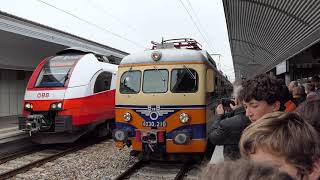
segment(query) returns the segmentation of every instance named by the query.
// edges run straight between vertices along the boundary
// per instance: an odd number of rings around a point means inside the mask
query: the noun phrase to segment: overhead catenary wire
[[[187,12],[192,21],[195,25],[200,34],[205,41],[206,43],[213,52],[214,50],[215,49],[211,47],[213,47],[211,41],[207,40],[209,39],[201,23],[200,19],[199,19],[197,14],[190,1],[191,0],[186,0],[191,10],[194,15],[195,19],[193,17],[182,1],[183,0],[179,0],[181,4],[182,4],[184,8]],[[229,71],[232,69],[233,72],[234,68],[234,67],[226,65],[221,65],[223,64],[219,61],[220,70],[226,68],[221,68],[221,66],[225,67],[230,68]],[[203,32],[200,30],[203,29]],[[197,21],[198,23],[198,24],[196,23]],[[198,25],[199,23],[199,27]]]
[[[53,8],[60,11],[73,17],[81,21],[86,23],[99,29],[105,32],[112,34],[114,36],[129,42],[139,47],[145,48],[147,48],[134,41],[122,36],[107,29],[96,24],[84,19],[73,14],[67,11],[57,7],[42,0],[35,0],[37,1]]]
[[[137,29],[130,24],[126,22],[121,19],[110,13],[106,10],[98,5],[94,2],[92,1],[94,0],[87,0],[88,3],[94,8],[98,10],[103,12],[105,14],[111,17],[115,20],[119,22],[119,23],[124,25],[133,31],[136,31],[137,33]]]
[[[207,35],[206,37],[206,34],[201,31],[199,26],[197,24],[193,17],[182,1],[183,0],[179,0],[182,5],[187,12],[193,23],[197,29],[201,36],[208,46],[212,51],[213,53],[214,51],[214,50],[211,45],[207,39],[209,39]],[[199,18],[198,19],[197,14],[192,6],[192,5],[189,0],[186,0],[188,3],[190,7],[190,8],[195,16],[195,17],[199,23],[200,27],[201,25]],[[234,74],[234,68],[230,66],[226,65],[222,65],[221,62],[219,62],[220,70],[222,70],[221,67],[222,66],[232,68],[224,72],[229,72],[227,73],[233,72]],[[223,69],[225,69],[224,67]]]
[[[141,37],[141,35],[135,26],[134,26],[129,23],[128,23],[120,18],[114,15],[109,12],[104,8],[100,6],[92,0],[87,0],[88,4],[92,6],[91,7],[95,8],[96,10],[100,11],[106,15],[112,18],[120,24],[121,24],[127,27],[129,31],[130,29],[131,31],[136,33],[137,35]],[[147,39],[142,38],[141,39],[145,41]]]
[[[186,11],[192,21],[196,28],[202,38],[206,43],[213,53],[214,51],[214,50],[211,46],[207,39],[202,32],[199,27],[192,15],[186,7],[184,3],[183,4],[182,0],[179,0],[183,7]]]
[[[203,33],[205,37],[208,41],[210,43],[210,47],[213,49],[211,50],[215,50],[212,48],[213,47],[211,41],[209,41],[209,37],[208,37],[206,32],[205,29],[206,28],[203,28],[202,24],[199,18],[198,17],[198,16],[191,3],[190,4],[190,0],[186,0],[189,6],[195,17],[195,18],[197,21],[199,25],[200,29],[203,29]]]

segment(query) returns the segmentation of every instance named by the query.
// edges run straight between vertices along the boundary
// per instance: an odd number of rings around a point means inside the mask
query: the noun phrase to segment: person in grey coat
[[[225,110],[222,104],[219,104],[216,109],[216,116],[214,122],[209,130],[208,138],[211,144],[216,145],[224,145],[224,158],[234,160],[240,158],[240,154],[238,145],[242,132],[251,122],[245,115],[245,110],[242,104],[242,100],[239,94],[242,88],[241,84],[234,84],[233,93],[235,105],[234,107],[231,103],[230,105],[233,110],[231,113],[225,113]]]

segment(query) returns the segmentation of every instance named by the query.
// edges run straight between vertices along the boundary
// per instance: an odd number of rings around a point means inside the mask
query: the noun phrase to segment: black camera
[[[219,100],[218,103],[218,104],[222,104],[224,108],[225,107],[230,107],[230,103],[231,104],[234,106],[235,106],[235,102],[229,98],[223,98]]]

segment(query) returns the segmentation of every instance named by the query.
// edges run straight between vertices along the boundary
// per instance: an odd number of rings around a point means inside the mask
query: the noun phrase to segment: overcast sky
[[[173,38],[193,38],[202,44],[204,49],[210,53],[221,54],[220,62],[222,71],[233,81],[234,77],[233,66],[222,1],[220,0],[0,0],[0,10],[23,18],[49,26],[91,40],[131,53],[137,52],[151,47],[151,41],[155,41],[160,42],[162,38],[166,39]],[[213,57],[218,65],[218,55]]]

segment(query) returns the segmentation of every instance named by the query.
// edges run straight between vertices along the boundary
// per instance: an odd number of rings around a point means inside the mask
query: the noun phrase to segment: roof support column
[[[291,81],[290,74],[288,71],[286,74],[285,72],[285,82],[287,86],[288,86]]]

